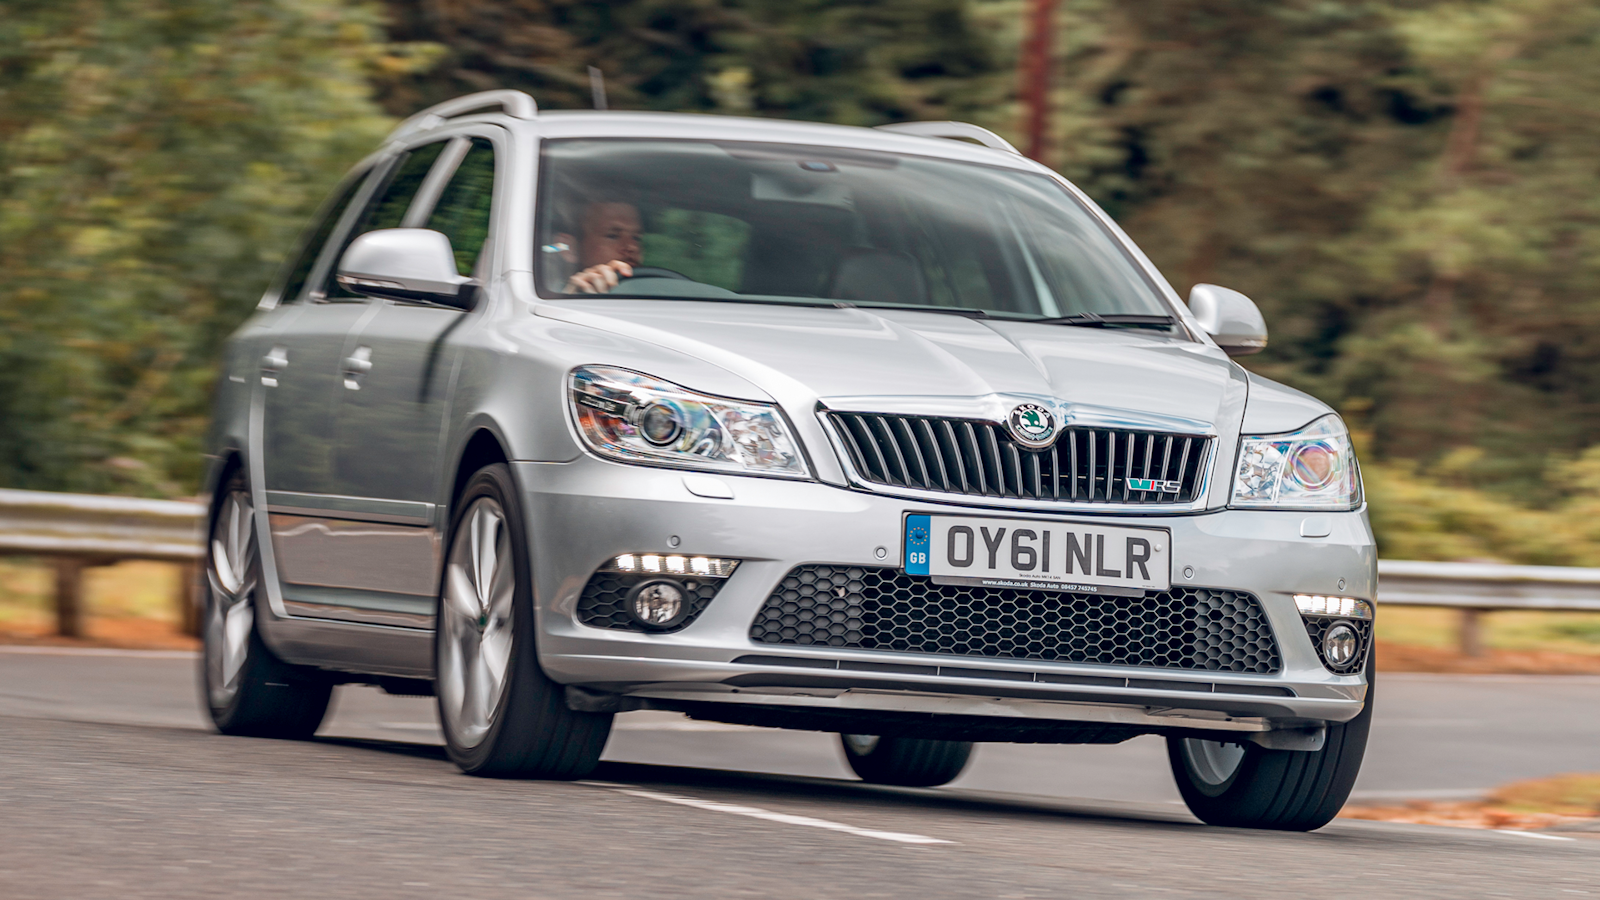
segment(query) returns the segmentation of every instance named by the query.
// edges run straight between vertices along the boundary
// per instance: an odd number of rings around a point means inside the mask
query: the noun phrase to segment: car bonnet
[[[1058,410],[1067,425],[1078,423],[1225,435],[1237,433],[1246,395],[1246,374],[1218,349],[1197,342],[1128,330],[1094,329],[914,311],[715,302],[593,298],[543,304],[546,314],[665,346],[734,372],[783,402],[792,417],[809,412],[796,406],[812,400],[830,409],[1001,420],[1014,402],[1043,401]]]

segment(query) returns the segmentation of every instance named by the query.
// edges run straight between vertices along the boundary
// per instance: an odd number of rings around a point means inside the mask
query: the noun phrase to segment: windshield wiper
[[[1163,314],[1077,313],[1066,316],[1027,320],[1039,324],[1054,324],[1085,327],[1167,327],[1176,323],[1175,317]]]
[[[907,304],[850,302],[840,301],[840,306],[867,309],[900,310],[949,314],[972,318],[992,318],[987,311],[975,308],[947,307],[931,305]]]

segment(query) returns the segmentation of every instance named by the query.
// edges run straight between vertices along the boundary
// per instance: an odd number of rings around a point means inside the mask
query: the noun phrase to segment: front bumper
[[[904,513],[973,513],[974,506],[916,502],[811,482],[715,475],[735,495],[729,500],[691,494],[682,471],[616,464],[583,456],[571,463],[513,463],[528,518],[542,665],[555,681],[601,692],[672,704],[726,703],[821,710],[1047,719],[1121,724],[1151,730],[1257,731],[1349,720],[1361,711],[1367,690],[1363,676],[1331,674],[1321,663],[1292,598],[1296,592],[1374,598],[1376,585],[1375,549],[1364,511],[1315,515],[1322,528],[1301,529],[1308,513],[1230,510],[1171,516],[1114,516],[985,510],[1021,518],[1063,518],[1169,528],[1174,585],[1246,590],[1260,599],[1278,644],[1283,668],[1269,675],[755,643],[749,636],[751,624],[777,582],[798,565],[900,566]],[[582,588],[598,567],[621,553],[678,552],[743,560],[702,615],[681,631],[657,634],[585,626],[575,615]]]

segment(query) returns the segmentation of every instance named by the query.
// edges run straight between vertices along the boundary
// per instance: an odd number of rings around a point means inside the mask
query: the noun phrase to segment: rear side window
[[[365,180],[365,173],[352,178],[345,188],[325,211],[301,246],[298,257],[294,260],[279,294],[279,303],[292,303],[298,299],[322,250],[340,219]]]
[[[441,232],[450,240],[459,274],[470,277],[473,273],[489,232],[495,172],[495,157],[492,143],[486,139],[475,138],[441,195],[424,227]]]
[[[340,248],[339,258],[355,238],[370,231],[399,227],[414,197],[445,144],[438,141],[412,150],[392,169],[385,185],[377,192],[364,211],[361,218],[346,236]],[[328,299],[361,301],[366,299],[346,290],[335,281],[338,260],[337,256],[323,283],[323,291]]]

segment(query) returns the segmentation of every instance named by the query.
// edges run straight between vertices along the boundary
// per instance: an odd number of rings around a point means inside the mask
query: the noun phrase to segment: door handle
[[[280,346],[274,346],[262,357],[260,369],[261,383],[268,387],[276,387],[278,383],[278,376],[288,364],[287,349]]]
[[[360,380],[372,369],[371,354],[371,348],[367,346],[360,346],[351,355],[343,360],[342,374],[344,387],[350,390],[360,390]]]

